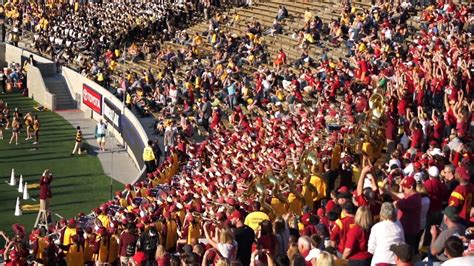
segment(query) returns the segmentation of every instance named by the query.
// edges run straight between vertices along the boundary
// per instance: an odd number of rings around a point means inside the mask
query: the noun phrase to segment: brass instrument
[[[285,204],[289,204],[289,202],[287,198],[282,194],[279,188],[280,187],[275,186],[273,189],[272,193],[275,198],[276,198],[281,202]]]
[[[272,214],[274,211],[271,205],[266,202],[267,191],[266,191],[264,186],[260,183],[258,183],[255,185],[256,191],[259,195],[258,198],[258,200],[261,206],[268,214]]]
[[[270,183],[273,187],[272,191],[272,195],[280,201],[280,202],[288,204],[289,203],[287,198],[283,196],[283,195],[281,192],[281,182],[283,182],[283,180],[281,180],[277,177],[276,177],[271,173],[270,172],[267,176],[268,179]]]
[[[192,215],[195,219],[199,219],[205,221],[209,221],[213,223],[218,223],[218,220],[214,217],[208,217],[206,213],[194,212],[191,213]]]
[[[360,123],[357,127],[353,136],[347,136],[344,140],[344,145],[350,148],[352,153],[362,155],[362,146],[365,141],[370,141],[374,147],[380,147],[383,143],[383,125],[380,121],[383,119],[384,111],[384,98],[382,94],[377,91],[375,91],[369,99],[369,105],[370,109],[367,114],[365,120]]]
[[[376,92],[369,98],[370,116],[370,118],[377,121],[382,118],[384,111],[383,106],[384,108],[384,99],[382,95],[380,93]]]
[[[278,185],[279,183],[279,179],[272,174],[270,173],[267,177],[269,182],[274,186]]]
[[[304,178],[303,179],[303,183],[312,193],[317,195],[318,192],[316,188],[310,181],[311,181],[311,177],[312,175],[317,173],[318,171],[317,169],[319,161],[318,162],[317,156],[315,152],[311,150],[306,150],[308,151],[303,152],[298,166],[299,166],[300,171]]]

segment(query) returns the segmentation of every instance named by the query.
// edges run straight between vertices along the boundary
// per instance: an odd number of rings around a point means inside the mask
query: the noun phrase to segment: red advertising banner
[[[85,84],[83,84],[83,92],[82,99],[84,104],[89,107],[97,113],[101,115],[102,115],[102,95],[97,92]]]

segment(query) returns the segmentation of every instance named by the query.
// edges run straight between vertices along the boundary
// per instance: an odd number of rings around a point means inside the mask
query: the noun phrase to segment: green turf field
[[[0,141],[0,230],[10,232],[12,223],[19,223],[24,224],[27,230],[31,230],[38,212],[24,211],[22,216],[18,217],[14,216],[16,197],[21,196],[17,191],[17,187],[11,187],[6,183],[10,178],[11,169],[14,168],[17,175],[22,174],[25,181],[29,184],[38,183],[40,176],[47,167],[52,170],[54,178],[52,185],[52,200],[51,208],[53,212],[65,217],[71,217],[80,212],[88,213],[91,209],[108,200],[110,195],[110,178],[106,176],[98,159],[94,155],[71,156],[70,153],[74,145],[75,129],[65,120],[56,113],[48,112],[40,112],[33,110],[35,101],[17,94],[2,94],[0,99],[7,102],[12,115],[14,107],[18,107],[23,115],[30,111],[38,115],[41,123],[40,140],[39,145],[32,145],[33,141],[25,141],[26,135],[25,131],[21,132],[19,138],[20,145],[8,144],[11,134],[11,130],[4,130],[4,139]],[[29,190],[31,198],[38,199],[39,189]],[[113,187],[114,191],[124,187],[114,180]],[[22,204],[39,204],[39,200],[35,201],[31,200],[22,201]],[[53,220],[60,219],[54,215]]]

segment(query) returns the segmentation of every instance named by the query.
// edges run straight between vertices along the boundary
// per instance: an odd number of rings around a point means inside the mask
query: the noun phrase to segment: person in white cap
[[[440,171],[436,166],[431,166],[428,170],[429,179],[424,182],[424,185],[428,193],[430,200],[430,206],[427,220],[428,226],[440,224],[442,217],[442,211],[443,203],[447,201],[449,195],[446,186],[440,181],[439,177]]]

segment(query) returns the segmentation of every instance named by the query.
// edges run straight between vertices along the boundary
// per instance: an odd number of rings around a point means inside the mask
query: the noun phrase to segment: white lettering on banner
[[[111,108],[105,102],[104,107],[104,114],[109,120],[109,121],[113,122],[113,124],[117,127],[119,127],[119,115]]]
[[[90,93],[89,93],[87,89],[83,89],[83,94],[84,100],[90,103],[100,109],[100,99],[99,99],[94,95]]]

